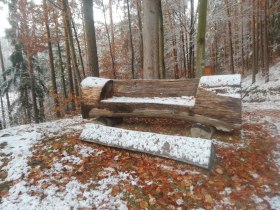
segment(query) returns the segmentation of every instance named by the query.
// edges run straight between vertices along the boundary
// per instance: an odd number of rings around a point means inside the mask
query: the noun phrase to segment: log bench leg
[[[97,120],[96,121],[101,124],[107,125],[108,126],[112,126],[112,127],[123,122],[123,118],[115,117],[99,117],[95,119]]]
[[[202,138],[211,139],[215,132],[215,128],[211,126],[207,126],[199,123],[195,123],[197,124],[192,125],[191,132],[191,136],[197,138]]]

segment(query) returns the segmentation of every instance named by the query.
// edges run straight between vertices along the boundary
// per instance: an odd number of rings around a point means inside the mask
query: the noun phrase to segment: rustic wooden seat
[[[83,118],[100,117],[145,117],[168,118],[178,119],[201,123],[202,124],[212,126],[219,130],[230,131],[241,128],[241,75],[221,75],[217,76],[205,76],[200,79],[168,80],[113,80],[93,77],[89,77],[82,81],[81,86],[81,92],[82,96],[81,105],[81,110]]]

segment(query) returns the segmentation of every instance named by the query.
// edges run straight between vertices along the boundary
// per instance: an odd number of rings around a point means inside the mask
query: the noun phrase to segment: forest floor
[[[243,125],[241,133],[228,134],[216,132],[213,140],[216,151],[216,162],[211,172],[174,161],[97,145],[79,140],[79,136],[82,130],[89,121],[76,117],[34,125],[25,125],[11,128],[0,131],[0,209],[118,209],[280,209],[280,72],[280,63],[271,70],[271,82],[265,85],[260,77],[256,85],[250,85],[249,77],[242,82],[245,96],[243,102]],[[117,127],[142,131],[147,131],[175,135],[189,135],[190,124],[180,121],[153,119],[129,119]]]

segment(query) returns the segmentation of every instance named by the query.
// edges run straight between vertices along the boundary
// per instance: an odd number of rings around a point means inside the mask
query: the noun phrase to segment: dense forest
[[[90,1],[64,0],[60,1],[54,0],[31,1],[27,0],[1,0],[1,4],[8,6],[10,28],[6,29],[6,36],[0,40],[6,46],[0,48],[1,56],[1,93],[2,127],[35,122],[42,122],[47,120],[61,117],[79,112],[80,93],[79,84],[86,76],[98,76],[107,78],[128,79],[174,79],[199,77],[208,70],[208,74],[232,74],[239,73],[243,75],[252,74],[252,84],[256,79],[255,75],[259,72],[269,81],[268,72],[269,66],[276,62],[280,54],[280,2],[276,0],[254,0],[250,1],[238,0],[202,0],[198,1],[186,0],[96,0]]]

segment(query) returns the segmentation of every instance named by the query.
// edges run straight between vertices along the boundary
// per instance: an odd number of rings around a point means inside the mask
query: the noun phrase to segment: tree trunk
[[[256,74],[257,70],[256,67],[257,69],[256,65],[257,67],[256,58],[256,46],[255,29],[255,16],[254,12],[255,12],[254,0],[251,1],[252,5],[252,46],[253,50],[252,57],[252,84],[255,83],[256,79]]]
[[[195,77],[200,78],[203,74],[203,70],[205,63],[204,58],[205,60],[205,35],[206,31],[207,13],[207,0],[200,0],[199,3],[199,16],[198,20],[197,39],[196,67],[196,72]]]
[[[131,56],[131,67],[132,75],[132,79],[135,79],[134,61],[134,53],[133,38],[132,33],[131,20],[130,7],[129,2],[128,0],[126,1],[127,5],[128,18],[129,28],[129,34],[130,40]]]
[[[46,31],[47,35],[48,49],[49,61],[49,65],[51,73],[52,88],[53,88],[54,99],[55,107],[56,117],[59,118],[61,117],[59,99],[58,101],[58,96],[56,80],[56,76],[54,67],[54,63],[52,47],[50,31],[49,24],[48,9],[47,5],[46,0],[43,1],[44,11],[44,15]]]
[[[74,87],[72,71],[71,62],[71,56],[69,44],[69,38],[67,29],[66,24],[66,13],[63,14],[64,32],[65,45],[66,55],[67,61],[66,61],[68,77],[69,91],[70,91],[69,95],[70,101],[70,109],[71,111],[75,111],[76,110],[76,106],[74,98]]]
[[[241,14],[242,18],[241,29],[241,47],[240,45],[241,51],[241,59],[242,71],[242,75],[244,75],[245,71],[244,56],[244,37],[243,39],[244,31],[244,19],[243,15],[244,15],[243,5],[243,1],[241,1]]]
[[[87,52],[87,56],[88,62],[87,66],[92,76],[94,76],[98,77],[99,75],[99,70],[98,59],[96,42],[95,29],[93,15],[93,1],[83,0],[83,9],[85,26],[86,38]]]
[[[232,35],[232,28],[231,19],[230,21],[231,16],[230,11],[231,5],[229,5],[229,0],[226,0],[226,6],[227,10],[226,8],[228,19],[228,24],[229,40],[229,47],[230,63],[230,70],[233,75],[235,73],[234,68],[234,63],[233,58],[234,54],[233,50]]]
[[[190,78],[194,78],[194,46],[194,20],[195,22],[194,15],[194,1],[190,0],[191,8],[190,27],[189,40],[190,38],[189,45],[189,70],[188,77]]]
[[[110,34],[111,38],[112,52],[113,59],[114,61],[116,60],[115,45],[115,41],[114,28],[113,15],[112,4],[112,0],[109,0],[109,11],[110,15],[109,13],[110,17]]]
[[[83,77],[84,79],[86,76],[85,70],[84,68],[84,64],[83,60],[82,55],[80,44],[77,32],[75,24],[72,18],[72,25],[74,32],[75,37],[78,49],[79,57],[81,65]]]
[[[4,127],[4,130],[7,126],[6,125],[6,121],[5,110],[3,100],[1,95],[2,95],[0,91],[0,101],[1,105],[2,117],[2,123],[0,120],[1,124],[1,129],[3,129]]]
[[[75,77],[78,81],[79,83],[81,82],[81,78],[78,67],[74,45],[72,30],[71,25],[71,15],[69,9],[68,0],[62,0],[64,13],[65,13],[65,24],[68,36],[69,44],[71,52],[71,57],[72,59]],[[76,94],[77,96],[79,95],[77,94]]]
[[[36,86],[34,73],[33,68],[32,57],[29,52],[28,54],[27,52],[28,63],[29,75],[31,82],[31,92],[32,102],[34,118],[35,123],[39,123],[39,117],[37,103],[35,90]]]
[[[12,123],[11,108],[9,96],[8,91],[5,93],[6,99],[8,112],[9,122],[11,126]],[[3,77],[3,81],[6,82],[6,77],[4,71],[5,73],[5,67],[3,57],[2,50],[1,41],[0,44],[0,57],[2,72]]]
[[[144,16],[143,23],[144,27],[143,28],[143,46],[144,60],[144,64],[143,75],[144,79],[157,79],[160,77],[159,70],[159,4],[160,6],[159,1],[161,0],[144,0]]]
[[[160,79],[166,79],[166,71],[165,67],[164,52],[164,33],[163,18],[162,7],[161,0],[159,2],[159,67]]]
[[[267,22],[268,17],[267,13],[268,7],[268,3],[266,0],[265,4],[264,13],[264,38],[263,43],[264,41],[264,60],[265,76],[265,82],[269,82],[269,54],[268,50],[269,44],[268,39],[269,41],[268,34],[268,20]]]
[[[137,5],[137,13],[138,25],[140,33],[140,69],[142,73],[143,71],[143,32],[142,27],[141,12],[141,0],[138,0],[136,1]]]

